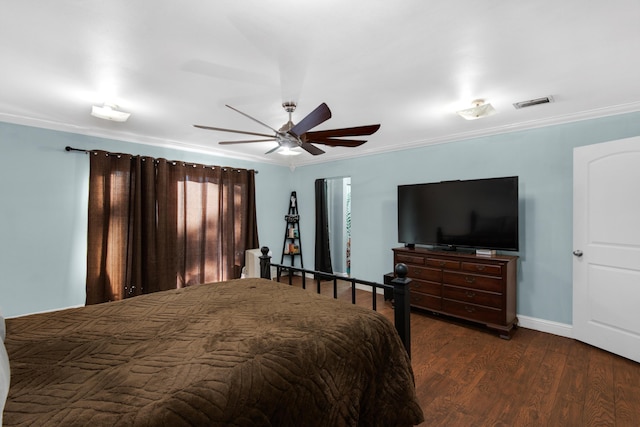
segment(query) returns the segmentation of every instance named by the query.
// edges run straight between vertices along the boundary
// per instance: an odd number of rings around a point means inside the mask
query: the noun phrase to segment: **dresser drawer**
[[[443,280],[444,284],[448,284],[477,289],[496,292],[500,293],[503,292],[503,283],[501,278],[494,277],[475,274],[469,274],[454,272],[444,271],[443,276]]]
[[[410,290],[412,294],[416,292],[432,295],[440,297],[442,296],[442,285],[439,283],[412,279],[412,281],[410,284]]]
[[[462,262],[461,269],[463,271],[478,273],[488,275],[502,276],[502,266],[498,264],[490,264],[470,262]]]
[[[474,304],[455,301],[447,299],[442,299],[442,309],[449,314],[456,316],[467,318],[473,320],[490,323],[501,324],[505,323],[505,316],[503,311],[499,309]]]
[[[420,267],[409,265],[407,277],[414,279],[424,280],[437,282],[441,282],[442,278],[442,270],[438,269],[424,267]]]
[[[428,257],[426,260],[426,265],[432,267],[447,269],[460,270],[460,263],[459,261],[443,259],[436,258],[432,258]]]
[[[401,263],[421,265],[425,265],[425,261],[424,257],[400,253],[397,253],[395,257],[395,262],[397,263]]]
[[[499,293],[485,292],[474,289],[465,288],[445,285],[443,288],[443,297],[449,299],[492,307],[500,309],[503,303],[503,295]]]
[[[441,310],[442,306],[442,298],[434,296],[420,293],[412,292],[410,295],[410,305],[415,306],[420,308],[436,310]]]

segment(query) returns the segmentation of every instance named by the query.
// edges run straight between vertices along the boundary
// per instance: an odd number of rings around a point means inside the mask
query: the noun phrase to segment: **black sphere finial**
[[[269,248],[266,246],[262,246],[264,247],[260,247],[262,248],[260,249],[263,256],[267,256],[268,252],[269,252]]]
[[[408,267],[403,263],[397,263],[395,267],[395,272],[396,276],[403,279],[407,276],[408,272]]]

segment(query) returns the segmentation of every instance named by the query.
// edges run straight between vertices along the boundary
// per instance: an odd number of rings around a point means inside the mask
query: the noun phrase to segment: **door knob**
[[[580,250],[574,250],[573,253],[573,255],[577,257],[581,257],[583,256],[583,252]]]

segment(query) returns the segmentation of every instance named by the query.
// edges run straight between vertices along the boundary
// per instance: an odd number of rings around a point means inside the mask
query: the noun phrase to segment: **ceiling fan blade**
[[[225,104],[225,106],[254,121],[270,129],[274,132],[277,133],[278,131],[274,129],[270,126],[264,123],[257,119],[256,119],[249,115],[227,104]]]
[[[203,129],[228,132],[243,134],[259,136],[267,137],[270,138],[274,138],[274,135],[244,131],[229,129],[215,127],[200,125],[192,125],[195,127]]]
[[[326,103],[322,103],[314,110],[292,128],[288,132],[296,136],[300,136],[316,126],[331,118],[331,112],[329,108]]]
[[[277,146],[270,150],[266,152],[265,153],[265,154],[269,154],[274,152],[278,150],[280,147],[281,149],[280,145],[277,145]]]
[[[326,152],[321,149],[307,142],[302,141],[301,144],[301,148],[313,155],[318,155],[323,154]]]
[[[356,147],[361,145],[367,142],[366,140],[348,140],[329,138],[321,138],[323,139],[316,138],[311,139],[306,139],[307,142],[318,144],[322,144],[335,147],[343,146],[344,147]]]
[[[246,140],[226,141],[222,141],[218,142],[219,144],[224,145],[238,144],[245,143],[251,143],[260,142],[273,141],[276,139],[274,138],[268,138],[270,139],[266,139]]]
[[[380,124],[373,125],[361,126],[356,127],[336,129],[319,131],[308,132],[304,135],[309,139],[324,138],[338,137],[345,136],[353,136],[370,135],[376,132],[380,128]]]

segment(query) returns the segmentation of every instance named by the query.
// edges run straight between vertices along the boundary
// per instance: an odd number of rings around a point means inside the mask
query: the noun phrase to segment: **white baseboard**
[[[371,286],[356,283],[356,289],[371,292]],[[314,274],[310,273],[305,273],[305,277],[308,279],[315,280]],[[384,294],[384,289],[379,287],[376,288],[376,293],[379,294]],[[295,275],[301,276],[301,272],[294,272],[294,276]],[[344,276],[345,280],[346,280],[350,277],[346,276]],[[338,277],[338,280],[340,280],[340,277]],[[275,274],[274,276],[271,277],[275,277]]]
[[[359,289],[364,291],[371,292],[371,286],[359,284],[356,284],[356,289]],[[379,294],[384,294],[384,289],[379,287],[376,288],[376,293]]]
[[[536,318],[526,316],[518,315],[518,322],[520,327],[531,329],[556,335],[569,338],[573,338],[572,325],[552,321]]]

